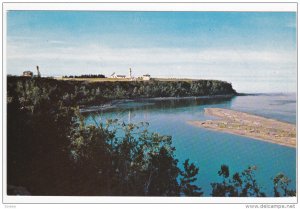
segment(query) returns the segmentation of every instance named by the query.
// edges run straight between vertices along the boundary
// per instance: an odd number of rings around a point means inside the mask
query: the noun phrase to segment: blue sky
[[[296,12],[274,12],[88,12],[78,11],[74,12],[66,11],[9,11],[7,15],[7,73],[19,75],[25,70],[34,70],[38,64],[43,75],[70,75],[91,73],[104,74],[108,76],[114,72],[118,74],[128,74],[128,70],[131,66],[136,77],[148,73],[155,77],[173,77],[214,79],[230,81],[238,92],[295,92],[297,83]]]

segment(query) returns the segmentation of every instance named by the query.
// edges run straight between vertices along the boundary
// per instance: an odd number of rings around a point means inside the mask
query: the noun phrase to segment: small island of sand
[[[220,131],[243,136],[249,137],[255,139],[278,144],[291,147],[296,147],[296,126],[293,124],[277,121],[279,120],[270,119],[259,116],[249,114],[232,110],[219,108],[205,108],[205,114],[212,116],[220,118],[216,120],[198,121],[188,121],[189,124],[217,131]]]

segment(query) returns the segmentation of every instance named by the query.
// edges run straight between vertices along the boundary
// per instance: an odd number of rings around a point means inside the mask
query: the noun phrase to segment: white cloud
[[[249,83],[258,83],[251,88],[261,91],[267,88],[271,90],[272,88],[277,91],[281,87],[293,91],[296,87],[296,75],[297,71],[296,62],[296,51],[280,50],[270,50],[220,49],[212,48],[202,49],[180,48],[110,48],[105,46],[91,45],[70,45],[66,42],[51,40],[44,42],[37,41],[32,44],[25,41],[20,40],[13,42],[8,42],[7,49],[7,73],[20,74],[29,68],[34,69],[34,66],[39,65],[43,73],[49,75],[59,75],[89,73],[103,73],[109,76],[112,72],[123,73],[127,73],[129,67],[133,68],[134,72],[137,76],[146,73],[150,73],[155,76],[172,77],[186,77],[205,78],[226,80],[238,86],[238,91],[246,91],[249,87]]]
[[[9,45],[8,48],[7,58],[11,60],[38,59],[45,60],[63,60],[103,62],[108,64],[111,62],[122,64],[132,63],[135,64],[155,64],[178,63],[193,63],[197,64],[206,63],[267,63],[273,64],[284,63],[294,63],[296,60],[296,52],[285,51],[257,50],[256,51],[224,49],[203,49],[203,50],[172,48],[113,48],[89,45],[89,46],[74,47],[68,46],[59,47],[59,41],[49,41],[49,43],[42,45],[37,44],[34,46],[28,46],[26,43],[22,45]]]

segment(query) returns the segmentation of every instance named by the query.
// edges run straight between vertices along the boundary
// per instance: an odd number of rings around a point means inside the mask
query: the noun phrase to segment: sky
[[[36,71],[34,67],[38,65],[43,76],[53,76],[91,74],[103,74],[109,77],[112,73],[128,75],[131,67],[133,75],[137,77],[147,73],[153,77],[176,78],[190,78],[224,80],[232,83],[233,87],[239,92],[251,93],[258,92],[262,93],[275,92],[296,92],[297,82],[296,12],[159,12],[59,11],[7,11],[7,34],[6,38],[7,74],[20,75],[26,70]]]

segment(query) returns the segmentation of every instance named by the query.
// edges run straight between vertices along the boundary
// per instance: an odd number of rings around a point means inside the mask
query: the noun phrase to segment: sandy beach
[[[218,118],[216,120],[196,121],[188,121],[188,123],[195,126],[228,133],[244,136],[255,139],[286,146],[291,147],[296,147],[296,125],[279,121],[274,119],[270,119],[242,112],[235,111],[227,109],[217,108],[205,108],[205,114],[216,117]]]

